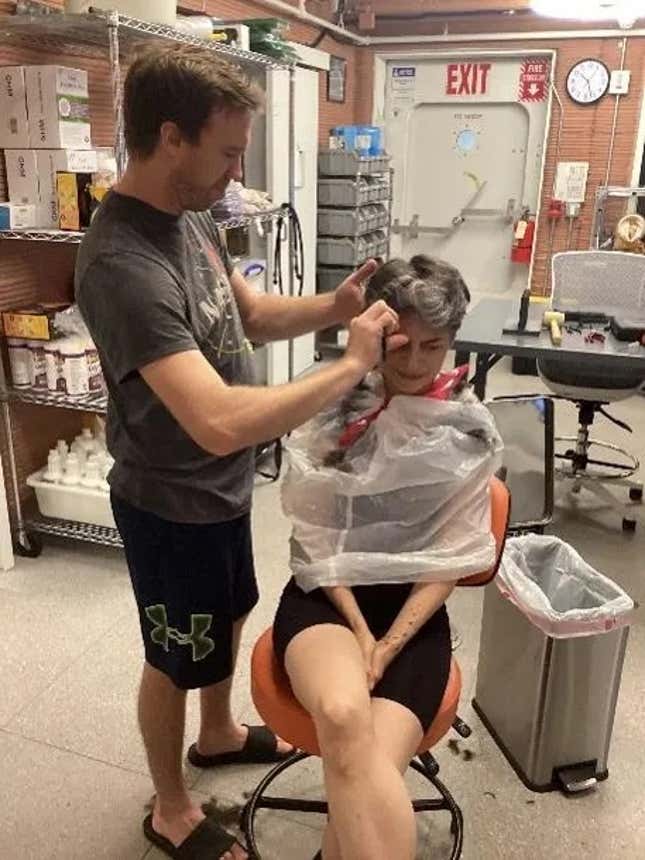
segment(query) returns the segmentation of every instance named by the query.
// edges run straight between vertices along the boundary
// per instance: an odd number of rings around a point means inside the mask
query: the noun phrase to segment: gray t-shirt
[[[104,200],[80,248],[75,273],[76,299],[98,349],[109,393],[107,428],[108,447],[116,463],[108,479],[114,492],[133,505],[173,521],[195,523],[223,522],[241,516],[250,510],[253,479],[253,452],[249,449],[221,458],[208,454],[191,439],[141,377],[138,369],[162,357],[197,348],[228,384],[254,384],[252,348],[246,337],[229,278],[232,265],[209,213],[185,213],[177,217],[153,208],[138,199],[111,192]]]

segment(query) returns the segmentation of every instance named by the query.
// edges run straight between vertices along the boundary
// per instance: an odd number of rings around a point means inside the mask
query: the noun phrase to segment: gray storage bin
[[[327,150],[319,153],[319,175],[324,176],[350,176],[354,177],[384,172],[388,170],[390,160],[388,156],[361,156],[352,151],[338,150]]]
[[[374,204],[351,210],[347,209],[330,209],[323,208],[318,210],[318,234],[325,236],[337,236],[341,237],[362,235],[380,228],[387,226],[388,218],[388,212],[384,206]]]
[[[371,256],[371,249],[374,243],[370,234],[363,236],[342,238],[330,237],[318,237],[318,262],[323,265],[356,267],[361,264]]]
[[[368,198],[368,202],[373,203],[387,201],[390,196],[390,184],[388,179],[385,177],[370,176],[365,178],[368,188],[367,196]]]
[[[321,206],[328,206],[353,208],[365,205],[373,199],[373,187],[368,184],[365,178],[356,179],[342,178],[322,179],[318,181],[318,201]]]
[[[338,267],[317,268],[317,293],[332,292],[348,277],[354,272],[354,267],[348,267],[344,268]]]

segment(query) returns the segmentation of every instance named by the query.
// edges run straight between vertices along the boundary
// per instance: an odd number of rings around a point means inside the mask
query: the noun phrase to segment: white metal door
[[[314,296],[316,289],[317,193],[318,128],[319,108],[318,72],[298,67],[295,76],[295,109],[294,113],[295,135],[295,174],[294,178],[295,192],[295,207],[301,222],[304,248],[304,281],[302,295]],[[292,341],[292,375],[297,376],[314,364],[315,334],[308,334]],[[299,290],[299,284],[294,281],[294,289]]]
[[[535,61],[517,56],[456,58],[444,56],[434,59],[389,61],[386,71],[384,110],[387,147],[392,155],[395,173],[393,214],[394,222],[392,253],[405,257],[424,252],[447,260],[460,268],[473,294],[504,294],[527,286],[530,267],[510,262],[514,223],[525,206],[536,216],[542,178],[545,133],[549,100],[548,78],[549,64],[545,58]],[[535,70],[543,74],[538,88],[529,83]]]

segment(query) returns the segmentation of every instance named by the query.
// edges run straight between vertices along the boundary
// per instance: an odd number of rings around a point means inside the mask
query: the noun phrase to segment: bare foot
[[[153,812],[152,826],[155,832],[166,838],[177,847],[188,838],[193,831],[204,820],[205,815],[201,808],[192,804],[181,812],[171,816],[167,814],[162,816],[156,800]],[[235,845],[221,856],[218,860],[248,860],[248,854],[240,845]]]
[[[242,750],[246,743],[248,736],[248,726],[244,725],[234,724],[227,731],[207,732],[201,731],[197,743],[197,750],[202,755],[216,755],[224,753],[235,752]],[[293,746],[279,737],[276,751],[280,754],[287,754],[293,751]]]

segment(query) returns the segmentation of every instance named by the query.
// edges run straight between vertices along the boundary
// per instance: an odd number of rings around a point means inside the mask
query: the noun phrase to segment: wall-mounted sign
[[[347,61],[342,58],[331,56],[329,70],[327,74],[327,98],[329,102],[341,103],[345,103],[346,79],[346,71]]]
[[[467,96],[486,95],[488,91],[489,77],[493,65],[488,62],[480,63],[454,63],[446,65],[446,94],[452,96]]]
[[[519,101],[524,102],[541,102],[546,101],[548,93],[549,79],[549,62],[545,59],[534,58],[525,60],[522,64],[520,70]]]

